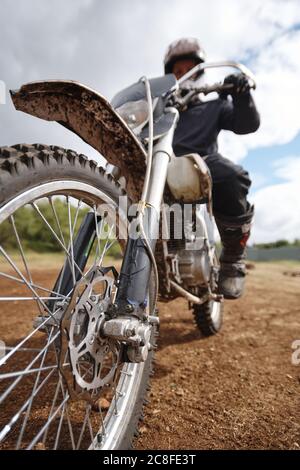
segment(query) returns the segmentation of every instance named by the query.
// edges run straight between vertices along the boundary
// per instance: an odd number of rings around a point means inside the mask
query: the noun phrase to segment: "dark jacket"
[[[180,118],[175,133],[173,143],[173,147],[175,155],[180,156],[189,153],[197,153],[203,156],[218,152],[217,136],[222,129],[232,131],[237,134],[247,134],[256,131],[260,124],[260,118],[251,94],[247,94],[239,97],[233,100],[219,98],[215,100],[204,102],[200,101],[190,105],[187,110],[180,113]]]

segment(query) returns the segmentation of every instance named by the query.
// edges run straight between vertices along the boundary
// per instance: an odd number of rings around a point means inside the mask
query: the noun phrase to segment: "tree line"
[[[62,247],[37,211],[31,206],[25,206],[18,210],[14,215],[14,220],[8,219],[0,225],[0,244],[5,250],[12,251],[18,250],[18,241],[13,224],[14,223],[18,236],[22,244],[22,248],[26,251],[59,253],[63,251]],[[48,202],[40,203],[38,207],[40,211],[53,229],[59,238],[64,240],[64,245],[68,246],[70,238],[69,226],[68,207],[59,198],[55,202],[55,213]],[[86,206],[78,211],[76,207],[70,206],[72,226],[74,222],[76,216],[77,221],[74,233],[76,233],[89,209]],[[109,255],[117,257],[120,255],[120,248],[116,242],[109,252]],[[103,230],[108,230],[105,226]]]
[[[296,239],[293,241],[289,241],[284,239],[280,239],[280,240],[273,242],[268,243],[264,243],[254,244],[253,247],[261,249],[281,248],[282,247],[299,247],[300,249],[300,239]]]
[[[14,216],[14,222],[20,239],[24,249],[37,252],[59,252],[63,251],[62,247],[53,235],[43,220],[33,207],[29,206],[25,206],[18,210]],[[69,241],[69,228],[68,207],[58,198],[55,202],[55,208],[56,216],[49,203],[39,203],[39,209],[60,238],[62,234],[66,246]],[[7,250],[18,250],[18,243],[11,220],[8,219],[0,225],[0,245]],[[296,239],[291,242],[285,239],[281,239],[274,242],[266,243],[257,243],[252,246],[259,249],[267,249],[285,247],[300,247],[300,239]],[[79,210],[77,214],[77,230],[89,209],[86,207]],[[121,252],[117,243],[111,248],[110,256],[119,256]],[[71,205],[71,220],[74,221],[76,212],[76,208]],[[58,226],[56,218],[59,220],[60,228]]]

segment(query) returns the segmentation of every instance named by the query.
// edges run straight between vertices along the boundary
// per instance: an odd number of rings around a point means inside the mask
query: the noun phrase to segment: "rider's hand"
[[[224,84],[227,85],[232,85],[232,89],[225,90],[221,93],[221,97],[224,98],[229,94],[234,98],[236,98],[242,95],[248,95],[250,91],[250,84],[248,79],[246,75],[242,73],[238,74],[232,74],[227,76],[224,80]]]

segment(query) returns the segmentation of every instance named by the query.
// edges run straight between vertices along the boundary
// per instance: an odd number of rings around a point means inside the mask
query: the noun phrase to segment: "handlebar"
[[[204,85],[200,87],[194,86],[189,85],[187,88],[188,92],[184,97],[180,97],[177,95],[174,105],[177,109],[182,110],[186,107],[191,99],[197,94],[201,93],[205,95],[214,92],[220,93],[227,90],[229,91],[235,86],[232,84],[220,83],[216,83],[211,85]],[[250,85],[250,89],[255,89],[257,84],[253,81]],[[184,85],[181,89],[184,89]]]
[[[222,62],[218,62],[206,63],[206,62],[198,64],[179,79],[178,82],[179,87],[187,80],[197,73],[206,69],[212,68],[229,67],[237,69],[241,72],[248,77],[252,84],[253,89],[255,89],[256,85],[255,77],[253,73],[246,66],[242,64],[230,61],[224,61]]]
[[[174,98],[174,93],[177,94],[174,105],[179,109],[183,109],[187,105],[194,95],[202,93],[206,95],[212,92],[220,93],[223,91],[232,89],[234,85],[221,83],[216,83],[212,85],[205,85],[200,87],[194,86],[189,85],[187,88],[188,92],[184,97],[179,97],[177,91],[185,88],[184,83],[196,74],[200,72],[210,68],[231,67],[237,69],[245,75],[249,80],[249,84],[251,89],[256,89],[256,83],[254,74],[245,66],[242,64],[230,61],[224,61],[222,62],[206,63],[201,63],[197,65],[180,78],[177,82],[177,88],[172,92]]]

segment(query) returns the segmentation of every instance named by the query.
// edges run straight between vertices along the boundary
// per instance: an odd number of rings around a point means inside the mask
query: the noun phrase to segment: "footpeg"
[[[220,294],[216,294],[212,293],[210,296],[210,299],[216,302],[223,303],[224,301],[224,296]]]

